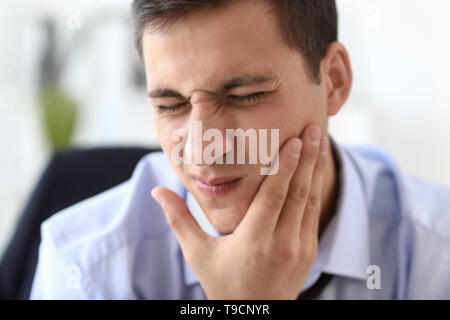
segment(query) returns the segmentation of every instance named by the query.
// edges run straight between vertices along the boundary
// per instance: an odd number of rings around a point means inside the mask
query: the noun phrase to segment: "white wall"
[[[353,65],[355,79],[354,90],[342,115],[337,117],[334,121],[336,132],[342,136],[342,140],[350,142],[370,142],[380,145],[390,152],[405,170],[419,176],[450,185],[450,92],[447,88],[450,71],[450,21],[448,17],[450,2],[445,0],[370,0],[338,0],[341,17],[341,40],[349,49]],[[348,128],[370,127],[369,133],[365,133],[361,139],[355,134],[348,136]],[[354,120],[353,112],[359,116]],[[344,128],[342,135],[340,128]]]

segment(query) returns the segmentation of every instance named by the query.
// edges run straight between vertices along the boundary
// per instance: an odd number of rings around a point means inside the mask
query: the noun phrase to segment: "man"
[[[39,261],[31,298],[118,299],[294,299],[320,287],[311,298],[324,299],[450,299],[450,190],[406,175],[400,171],[386,154],[377,150],[345,148],[327,136],[327,119],[338,113],[348,97],[352,83],[352,72],[348,52],[337,40],[337,14],[334,0],[254,0],[236,1],[136,0],[133,4],[136,44],[145,66],[149,98],[155,112],[155,125],[164,153],[147,155],[139,164],[130,180],[112,189],[60,212],[43,224]],[[223,148],[214,148],[212,164],[196,160],[194,124],[202,124],[201,130],[222,133],[230,129],[276,130],[279,144],[267,175],[260,174],[267,163],[228,163],[228,154],[237,149],[238,139],[213,140]],[[188,133],[182,143],[172,135],[181,129]],[[254,153],[248,143],[245,147],[246,160]],[[207,145],[201,145],[200,156],[206,155]],[[189,161],[176,161],[177,154]]]

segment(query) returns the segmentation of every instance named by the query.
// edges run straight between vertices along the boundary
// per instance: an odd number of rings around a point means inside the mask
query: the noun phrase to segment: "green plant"
[[[42,109],[42,121],[47,140],[53,150],[58,150],[66,148],[70,146],[77,118],[77,104],[73,98],[56,87],[44,88],[40,93],[39,99]]]

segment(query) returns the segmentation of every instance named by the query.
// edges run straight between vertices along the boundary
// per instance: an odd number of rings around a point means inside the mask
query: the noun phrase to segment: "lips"
[[[206,178],[199,176],[193,176],[194,179],[199,190],[209,198],[217,198],[222,197],[229,193],[238,187],[243,177],[222,177]]]
[[[221,177],[206,179],[208,178],[203,178],[199,176],[195,176],[194,174],[194,179],[195,179],[207,185],[214,186],[215,186],[232,182],[238,179],[240,178],[238,177]]]

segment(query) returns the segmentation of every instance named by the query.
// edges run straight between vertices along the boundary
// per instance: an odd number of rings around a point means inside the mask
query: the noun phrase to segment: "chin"
[[[244,209],[233,207],[229,207],[231,208],[212,209],[205,212],[206,215],[211,223],[220,233],[225,234],[229,234],[234,232],[234,231],[242,220],[245,214],[246,210]]]
[[[247,193],[243,199],[243,194],[237,194],[227,198],[220,201],[212,201],[209,199],[199,198],[194,194],[198,201],[204,213],[212,225],[222,234],[228,234],[233,232],[241,222],[247,211],[252,198],[247,199],[248,195]]]

